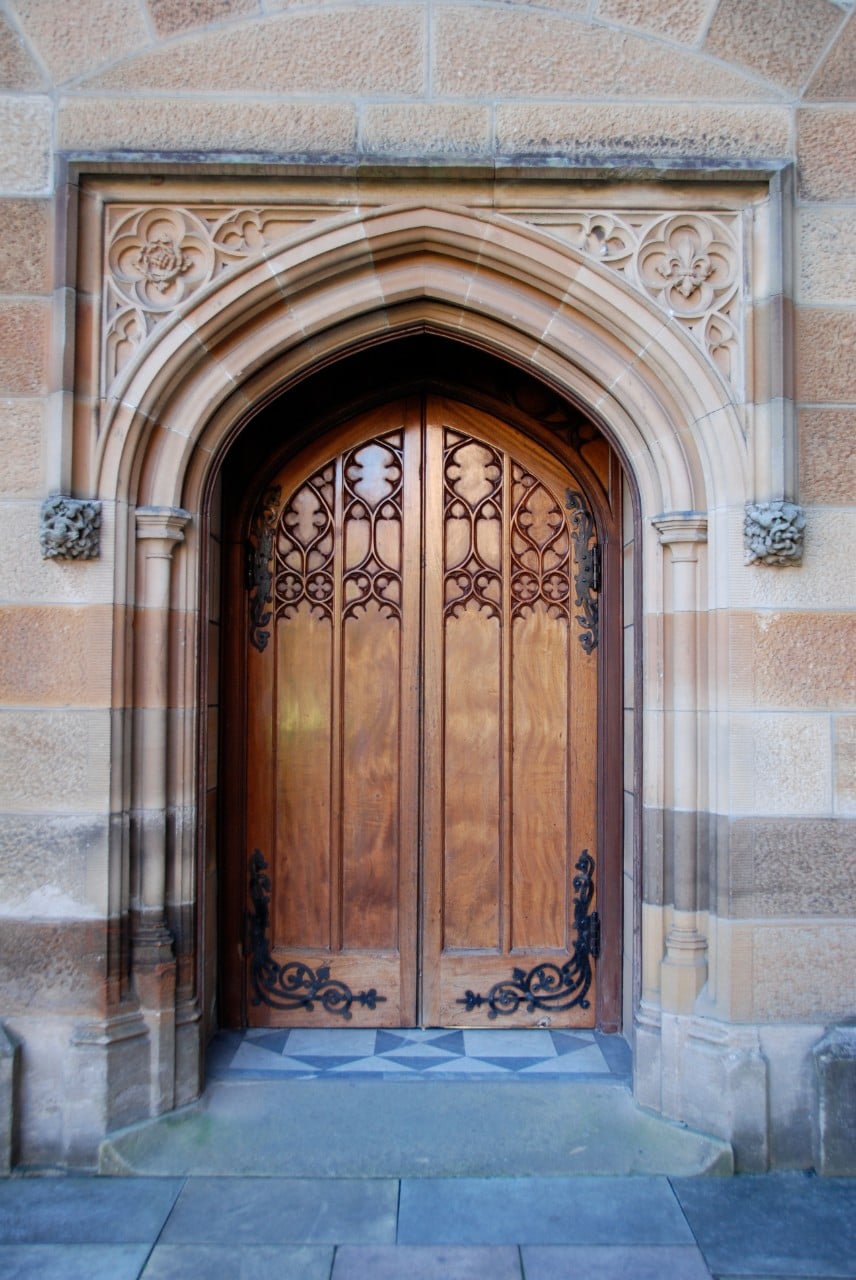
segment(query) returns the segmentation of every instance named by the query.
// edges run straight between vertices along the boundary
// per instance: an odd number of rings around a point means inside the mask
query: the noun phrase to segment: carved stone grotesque
[[[99,539],[101,523],[101,502],[76,499],[55,495],[44,502],[41,513],[40,541],[43,558],[93,559],[99,556]]]
[[[745,559],[747,564],[754,563],[773,566],[798,564],[802,558],[804,533],[806,521],[803,509],[800,505],[787,501],[781,500],[764,503],[746,504],[744,526]]]

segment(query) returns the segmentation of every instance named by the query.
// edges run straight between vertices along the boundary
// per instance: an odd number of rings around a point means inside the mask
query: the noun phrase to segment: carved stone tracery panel
[[[225,204],[157,205],[114,202],[106,205],[103,267],[102,338],[100,388],[103,398],[158,325],[203,287],[241,263],[284,241],[311,222],[342,215],[342,206],[320,204],[243,205]],[[503,215],[535,226],[571,244],[580,253],[616,273],[684,329],[703,350],[740,395],[743,391],[743,341],[746,303],[741,286],[746,271],[740,211],[633,211],[622,209],[503,209]]]

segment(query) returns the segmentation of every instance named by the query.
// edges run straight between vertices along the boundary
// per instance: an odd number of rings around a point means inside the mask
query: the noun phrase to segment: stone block
[[[0,15],[0,92],[15,91],[31,91],[46,88],[45,77],[27,50],[23,40],[5,15]]]
[[[853,200],[856,196],[856,108],[805,108],[797,112],[797,154],[800,195],[809,200]]]
[[[0,473],[0,494],[12,497],[41,497],[44,489],[45,404],[41,400],[15,399],[0,400],[0,456],[4,460]]]
[[[449,5],[436,10],[432,91],[442,97],[500,96],[504,98],[548,97],[563,100],[572,85],[574,96],[602,100],[611,96],[656,97],[690,101],[723,99],[755,101],[773,98],[775,91],[766,89],[758,78],[634,33],[582,24],[572,16],[549,15],[531,10],[502,10],[477,6]]]
[[[26,395],[45,391],[47,386],[49,342],[51,314],[49,304],[45,302],[2,302],[0,306],[0,392]]]
[[[51,0],[17,0],[16,9],[21,26],[38,51],[56,85],[79,75],[105,62],[112,62],[150,43],[149,34],[137,0],[86,0],[85,21],[81,21],[80,13],[71,7]]]
[[[856,824],[841,819],[825,818],[759,818],[731,821],[721,818],[725,860],[717,905],[718,913],[724,916],[751,918],[791,915],[833,917],[851,917],[856,896]]]
[[[734,713],[730,718],[730,762],[732,813],[739,814],[827,816],[831,809],[831,753],[828,717],[821,714],[773,713]]]
[[[212,23],[260,13],[261,8],[259,0],[146,0],[157,34],[162,37],[167,37]]]
[[[810,308],[798,308],[796,320],[797,366],[797,399],[803,403],[856,402],[856,365],[851,357],[856,345],[856,311]]]
[[[804,95],[805,100],[812,102],[824,101],[829,102],[839,101],[852,102],[854,97],[854,66],[856,66],[856,21],[852,15],[811,79]]]
[[[799,462],[800,498],[805,503],[856,505],[856,407],[845,409],[805,409],[799,413]]]
[[[31,600],[34,604],[61,603],[109,603],[115,591],[111,550],[114,519],[113,505],[105,502],[102,506],[101,554],[99,559],[83,561],[47,560],[42,558],[39,546],[39,533],[41,502],[18,500],[0,501],[0,544],[5,549],[0,561],[0,598],[6,602]]]
[[[817,1090],[812,1050],[821,1029],[816,1025],[799,1025],[764,1026],[760,1030],[761,1049],[768,1064],[768,1109],[770,1125],[770,1165],[777,1169],[806,1169],[812,1162],[813,1120],[816,1110]]]
[[[271,152],[276,154],[350,152],[355,148],[356,112],[350,103],[291,103],[279,100],[237,102],[215,97],[194,99],[148,98],[143,112],[138,101],[127,99],[65,97],[60,102],[58,122],[59,146],[65,149],[83,148],[106,149],[127,145],[152,150],[218,150],[234,152]]]
[[[831,710],[856,708],[856,670],[852,659],[856,648],[856,614],[832,611],[812,613],[791,611],[754,614],[753,622],[752,667],[755,706],[759,708],[775,708]]]
[[[89,89],[174,91],[175,87],[215,97],[221,93],[321,94],[351,95],[418,94],[425,89],[425,14],[420,6],[370,4],[338,7],[331,12],[319,9],[310,14],[295,12],[258,21],[232,25],[194,34],[82,80],[81,87]]]
[[[109,706],[111,699],[111,666],[113,615],[110,606],[76,607],[51,606],[45,607],[8,605],[0,615],[0,649],[5,654],[0,679],[0,704],[40,706]]]
[[[752,1017],[759,1022],[832,1020],[849,1016],[856,1007],[856,922],[800,921],[750,925],[752,933]]]
[[[814,1159],[817,1172],[829,1176],[856,1175],[856,1020],[851,1020],[834,1028],[818,1042],[813,1051],[817,1082],[817,1114]]]
[[[839,815],[856,815],[856,716],[837,716],[834,721],[834,772],[835,812]]]
[[[0,292],[19,294],[45,294],[51,291],[51,237],[50,206],[47,201],[5,199],[0,201],[0,243],[4,247],[0,261]]]
[[[9,1173],[16,1162],[17,1098],[19,1047],[17,1041],[10,1036],[4,1025],[0,1022],[0,1176]]]
[[[0,153],[0,193],[14,195],[42,194],[49,190],[52,171],[52,128],[53,108],[49,99],[32,97],[26,98],[0,97],[0,135],[3,139],[3,147]]]
[[[607,21],[641,29],[674,41],[691,45],[698,41],[710,10],[710,0],[596,0],[596,16]]]
[[[111,886],[115,896],[119,887],[111,883],[108,858],[108,818],[87,813],[80,815],[6,814],[0,814],[0,897],[5,915],[22,919],[58,920],[108,914]]]
[[[490,145],[490,114],[487,107],[462,104],[408,103],[367,105],[363,113],[360,137],[360,150],[374,154],[412,156],[442,155],[451,156],[487,152]]]
[[[836,28],[842,21],[841,10],[827,0],[754,0],[750,5],[743,0],[720,0],[708,32],[704,50],[728,63],[746,66],[759,75],[793,91],[797,90],[811,73]]]
[[[499,104],[496,111],[497,148],[500,154],[535,154],[559,151],[578,160],[590,158],[594,161],[627,156],[651,160],[696,158],[715,161],[739,160],[747,156],[786,157],[790,151],[790,117],[787,109],[776,107],[704,105],[700,106],[610,103],[597,105],[552,103],[543,105],[522,102]]]
[[[112,737],[109,711],[68,710],[0,710],[0,809],[16,812],[35,812],[104,811],[109,805],[110,757]]]
[[[835,305],[849,305],[856,297],[856,220],[851,207],[836,208],[805,208],[800,211],[797,224],[798,298],[799,303]]]
[[[5,916],[0,927],[0,1006],[8,1017],[35,1014],[60,1018],[68,1015],[94,1017],[103,1005],[108,977],[108,952],[116,956],[119,946],[118,927],[103,920],[78,921],[66,919],[45,921],[21,920]]]

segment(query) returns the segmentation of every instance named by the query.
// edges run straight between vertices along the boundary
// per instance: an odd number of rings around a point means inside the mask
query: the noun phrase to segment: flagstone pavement
[[[411,1176],[405,1152],[384,1175],[346,1176],[274,1176],[259,1139],[260,1168],[236,1177],[236,1159],[212,1170],[203,1140],[210,1115],[202,1109],[197,1161],[145,1176],[93,1176],[26,1170],[0,1180],[0,1276],[5,1280],[322,1280],[644,1280],[856,1280],[856,1179],[822,1179],[810,1173],[680,1177],[655,1173],[618,1176],[498,1176],[496,1166],[488,1176]],[[485,1123],[476,1097],[494,1089],[497,1150],[503,1143],[502,1109],[546,1079],[545,1105],[567,1086],[596,1092],[606,1125],[616,1127],[629,1080],[629,1049],[621,1039],[590,1032],[514,1031],[379,1031],[339,1028],[331,1030],[226,1032],[216,1039],[207,1058],[213,1091],[234,1090],[236,1117],[251,1115],[245,1104],[283,1083],[283,1106],[303,1105],[309,1080],[319,1078],[317,1105],[341,1106],[343,1088],[362,1098],[369,1087],[380,1102],[393,1089],[389,1104],[424,1094],[423,1123],[435,1115],[434,1090],[473,1091],[473,1106],[460,1109],[461,1125]],[[322,1150],[305,1162],[307,1170],[334,1171],[338,1164]],[[345,1110],[325,1138],[349,1126]]]

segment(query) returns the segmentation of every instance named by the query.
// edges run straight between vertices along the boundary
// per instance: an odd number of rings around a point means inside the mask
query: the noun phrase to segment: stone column
[[[664,585],[665,599],[664,709],[666,718],[665,803],[665,858],[672,875],[674,898],[671,926],[666,938],[666,952],[661,971],[661,996],[663,1012],[678,1014],[691,1012],[697,995],[707,979],[707,941],[700,928],[700,905],[698,900],[701,791],[699,706],[701,690],[699,609],[701,588],[700,555],[707,538],[707,517],[692,511],[656,516],[653,521],[666,554]]]
[[[167,830],[169,719],[170,633],[170,596],[172,557],[176,545],[182,542],[190,514],[182,509],[142,507],[135,512],[138,546],[134,670],[134,703],[135,707],[132,830],[134,836],[131,895],[132,917],[132,979],[151,1038],[151,1104],[154,1115],[172,1108],[175,1096],[175,1001],[176,975],[173,939],[166,922]]]

